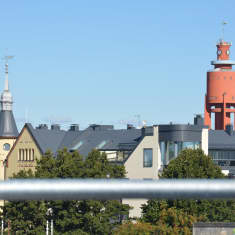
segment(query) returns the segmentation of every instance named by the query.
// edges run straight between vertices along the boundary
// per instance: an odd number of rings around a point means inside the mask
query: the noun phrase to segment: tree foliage
[[[142,205],[143,215],[143,221],[156,225],[159,227],[165,228],[165,233],[161,234],[191,234],[192,223],[201,221],[214,222],[230,222],[235,221],[235,200],[149,200],[146,205]],[[172,160],[169,164],[163,171],[161,178],[205,178],[212,179],[225,177],[218,166],[214,164],[211,158],[203,153],[203,151],[199,149],[195,150],[189,149],[184,149],[176,159]],[[188,226],[191,231],[186,231]],[[177,233],[173,230],[176,229]]]
[[[181,152],[178,157],[171,161],[168,165],[163,171],[161,178],[216,178],[223,178],[225,177],[221,170],[219,166],[215,165],[211,158],[211,157],[208,156],[204,154],[204,152],[200,149],[192,150],[194,149],[186,149],[182,151]]]
[[[59,200],[55,201],[40,201],[34,202],[30,201],[14,202],[9,202],[4,205],[4,218],[11,220],[11,226],[13,231],[20,231],[27,226],[31,228],[21,233],[24,234],[30,234],[29,230],[34,232],[32,234],[40,234],[40,232],[36,232],[35,228],[37,224],[36,220],[33,228],[31,224],[33,219],[40,218],[41,226],[41,230],[45,231],[46,220],[50,220],[53,219],[54,223],[55,234],[109,234],[114,227],[121,222],[122,216],[128,215],[129,206],[123,204],[117,200],[98,200],[66,201]],[[105,178],[109,177],[116,178],[124,177],[125,173],[125,170],[123,166],[112,164],[107,160],[106,154],[100,152],[95,150],[88,154],[87,158],[84,160],[82,156],[77,152],[70,153],[65,149],[58,152],[55,157],[51,152],[47,152],[38,162],[36,169],[35,175],[21,172],[15,176],[18,178],[94,178]],[[52,214],[46,213],[49,208],[51,208],[53,212]],[[18,218],[21,218],[22,223],[17,222]],[[25,214],[22,208],[26,208]],[[11,212],[17,210],[16,214]]]
[[[130,222],[124,223],[121,225],[120,225],[115,229],[114,230],[112,234],[115,235],[150,235],[155,234],[157,227],[150,224],[151,223],[146,223],[138,221],[139,222],[135,223],[128,221]]]
[[[47,210],[45,204],[44,204],[39,201],[16,201],[12,202],[7,202],[3,208],[3,217],[5,222],[5,226],[8,226],[8,222],[11,229],[11,231],[18,231],[18,234],[39,234],[44,232],[45,230],[44,226],[46,222],[45,215]],[[16,175],[14,175],[14,178],[34,178],[34,176],[31,170],[30,170],[26,172],[25,171],[21,171]]]

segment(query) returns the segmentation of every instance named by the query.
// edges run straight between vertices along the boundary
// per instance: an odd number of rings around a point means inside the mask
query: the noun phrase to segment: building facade
[[[49,150],[55,154],[60,149],[66,148],[70,151],[77,151],[85,157],[92,149],[96,149],[107,154],[108,160],[116,164],[124,164],[127,173],[125,178],[132,179],[157,180],[160,172],[172,159],[176,158],[181,150],[187,148],[199,148],[203,149],[205,153],[208,153],[208,129],[202,123],[201,117],[197,117],[194,124],[180,125],[173,124],[165,125],[157,125],[136,129],[130,126],[126,129],[116,130],[111,125],[92,125],[84,130],[80,131],[78,126],[72,125],[70,129],[66,131],[58,129],[60,127],[54,125],[50,130],[46,125],[41,125],[34,129],[31,124],[27,123],[22,130],[17,139],[13,147],[9,153],[6,160],[6,180],[21,170],[30,170],[35,171],[36,163],[36,159],[40,159],[43,154]],[[141,217],[141,205],[147,202],[147,199],[123,199],[123,203],[128,204],[134,208],[130,212],[130,217]]]

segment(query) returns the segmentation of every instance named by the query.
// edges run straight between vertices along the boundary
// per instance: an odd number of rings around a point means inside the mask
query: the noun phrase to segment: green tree
[[[54,213],[46,215],[45,209],[40,216],[49,220],[53,219],[54,223],[55,233],[62,234],[109,234],[114,227],[121,222],[120,218],[128,214],[129,206],[123,204],[117,200],[98,200],[66,201],[59,200],[55,201],[50,201],[36,202],[40,205],[43,205],[46,209],[51,208]],[[71,153],[65,149],[60,151],[59,150],[55,157],[51,152],[47,152],[38,162],[36,169],[35,176],[37,178],[106,178],[108,177],[115,178],[125,177],[125,171],[124,167],[110,163],[107,159],[106,154],[101,153],[97,150],[93,150],[85,159],[76,151]],[[15,202],[8,202],[4,208],[5,214],[12,222],[15,218],[13,214],[9,214],[9,207],[14,208],[16,206]],[[38,212],[33,207],[32,211],[38,216]],[[27,202],[21,202],[23,206],[28,206]],[[19,231],[19,227],[16,227],[15,231]],[[21,216],[21,211],[18,211],[19,215]],[[27,232],[23,234],[28,234]]]
[[[141,222],[139,221],[135,223],[133,223],[129,221],[130,222],[124,223],[113,230],[112,234],[115,235],[151,235],[156,234],[157,227],[152,225],[148,223]]]
[[[46,222],[45,216],[47,209],[44,202],[38,201],[15,201],[13,202],[7,202],[3,208],[3,217],[5,222],[5,226],[8,226],[8,222],[10,224],[11,232],[13,232],[17,231],[19,235],[20,234],[40,234],[44,232],[45,230],[45,226],[44,226]],[[30,169],[29,171],[25,172],[26,171],[21,171],[16,175],[14,175],[14,178],[34,178],[34,175]]]
[[[143,213],[143,221],[159,226],[168,228],[168,234],[175,234],[170,232],[174,228],[176,228],[176,220],[169,219],[173,214],[171,213],[182,214],[186,214],[185,218],[191,217],[190,222],[183,221],[183,224],[188,224],[191,229],[192,222],[200,221],[215,222],[229,222],[235,220],[235,200],[149,200],[146,205],[142,205]],[[169,164],[163,171],[161,178],[205,178],[212,179],[225,177],[218,166],[214,164],[211,158],[203,153],[203,151],[199,149],[195,150],[189,149],[184,149],[176,159],[172,160]],[[189,234],[184,231],[185,227],[182,223],[178,223],[177,228],[179,230],[177,234]],[[164,209],[165,217],[161,216]],[[161,219],[166,218],[167,220]]]

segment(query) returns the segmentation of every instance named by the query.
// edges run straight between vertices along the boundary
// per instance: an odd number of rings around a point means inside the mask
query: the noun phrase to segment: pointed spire
[[[1,104],[0,119],[0,137],[16,137],[18,136],[18,132],[16,124],[12,110],[13,100],[11,92],[9,91],[8,72],[8,60],[14,58],[11,56],[5,56],[5,82],[4,89],[1,95],[0,104]]]
[[[4,90],[7,91],[9,90],[8,74],[8,63],[6,63],[5,66],[5,85]]]
[[[1,104],[2,111],[11,111],[12,109],[13,99],[11,94],[9,90],[8,72],[8,60],[13,58],[13,56],[5,56],[5,82],[4,91],[2,93],[0,102]]]

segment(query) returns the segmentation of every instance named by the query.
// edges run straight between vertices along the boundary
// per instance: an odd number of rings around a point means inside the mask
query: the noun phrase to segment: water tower
[[[215,112],[215,119],[214,121],[216,130],[225,130],[227,125],[233,124],[235,127],[234,123],[231,123],[231,114],[235,112],[235,71],[232,70],[232,65],[234,65],[235,61],[231,61],[229,57],[230,55],[230,46],[233,44],[223,41],[225,40],[220,40],[217,45],[217,60],[210,62],[214,67],[214,69],[207,72],[207,92],[205,98],[205,104],[204,117],[205,123],[211,130],[211,114]]]

